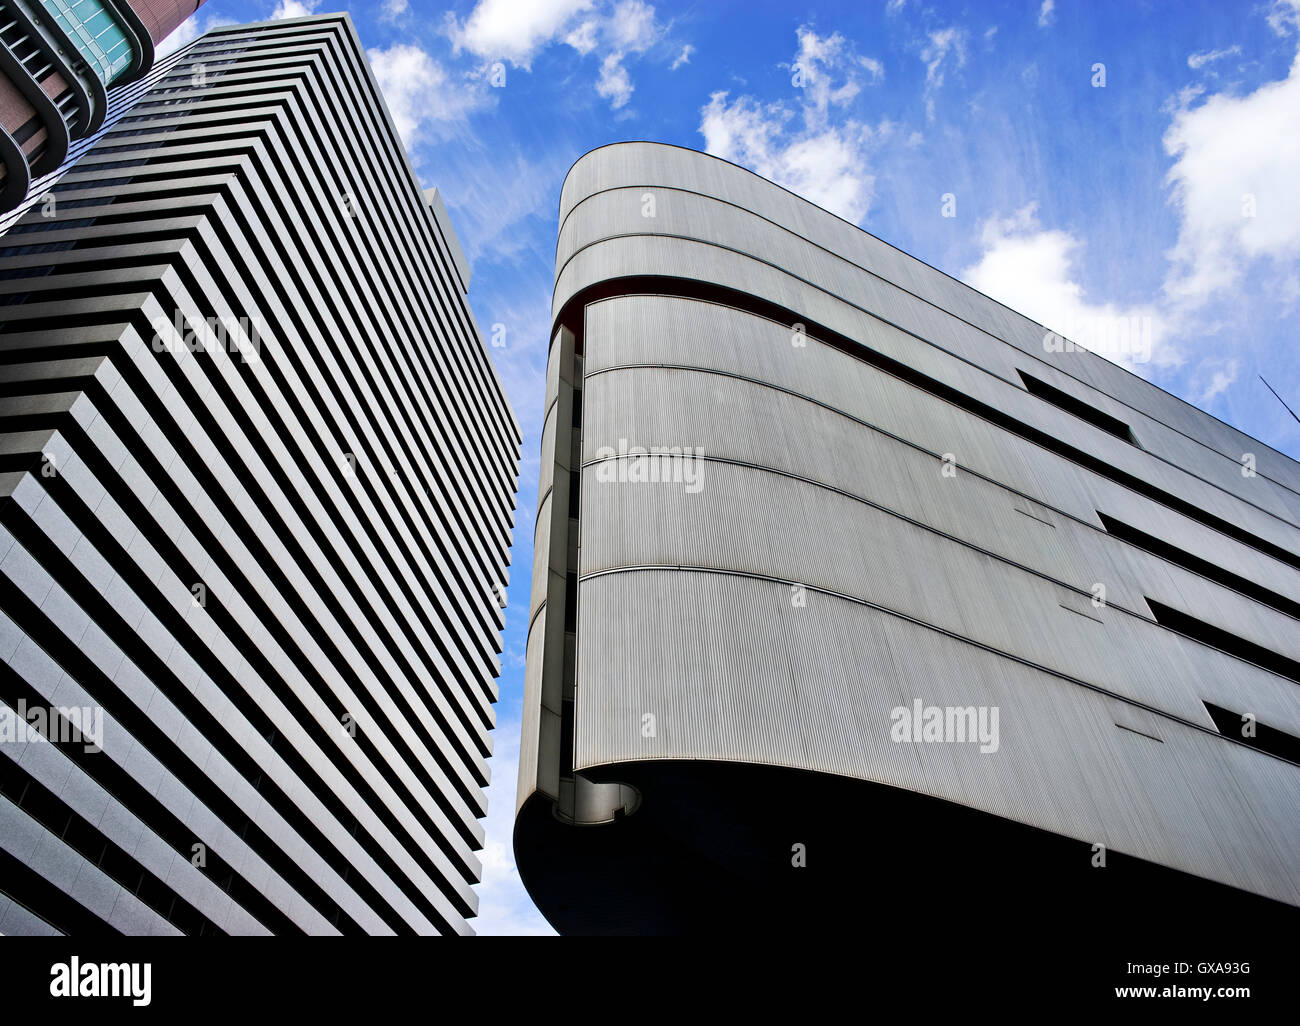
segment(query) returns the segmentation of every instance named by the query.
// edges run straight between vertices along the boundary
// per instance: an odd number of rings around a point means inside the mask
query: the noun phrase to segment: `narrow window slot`
[[[1137,440],[1128,424],[1051,385],[1020,370],[1017,371],[1027,391],[1065,411],[1133,445],[1138,446]]]
[[[1148,534],[1103,513],[1096,512],[1108,533],[1172,563],[1198,574],[1290,616],[1300,618],[1300,603],[1263,587],[1255,582],[1226,570],[1207,560],[1182,550],[1164,540]]]
[[[555,321],[574,332],[577,348],[583,344],[582,312],[589,303],[613,296],[638,295],[677,296],[726,305],[784,325],[798,321],[807,325],[807,337],[832,347],[966,411],[1219,532],[1291,566],[1300,568],[1300,554],[1248,531],[1238,525],[1158,487],[1142,477],[1123,471],[1043,430],[1017,420],[1000,409],[980,401],[897,360],[781,306],[729,288],[696,281],[662,276],[634,276],[594,285],[570,298]]]
[[[1207,702],[1202,702],[1221,734],[1238,740],[1245,744],[1294,763],[1300,763],[1300,738],[1279,729],[1267,726],[1244,716]]]
[[[1149,598],[1145,598],[1157,622],[1191,638],[1217,648],[1231,655],[1256,664],[1270,671],[1300,682],[1300,662],[1235,635],[1223,629],[1186,614]]]

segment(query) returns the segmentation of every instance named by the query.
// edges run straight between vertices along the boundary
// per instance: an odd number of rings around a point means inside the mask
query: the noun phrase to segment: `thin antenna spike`
[[[1260,374],[1260,379],[1282,404],[1298,423],[1300,418],[1282,398]]]

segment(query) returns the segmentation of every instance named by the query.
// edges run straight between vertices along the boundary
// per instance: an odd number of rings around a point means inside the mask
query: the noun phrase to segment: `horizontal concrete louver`
[[[0,629],[4,712],[42,704],[104,711],[103,752],[68,743],[0,744],[6,816],[31,824],[0,855],[5,930],[83,932],[470,934],[502,647],[499,589],[507,581],[521,434],[472,318],[448,232],[426,203],[346,15],[218,28],[157,68],[113,127],[53,189],[52,217],[32,208],[0,240],[0,446]],[[90,851],[106,852],[85,895],[64,877]],[[177,317],[183,329],[230,334],[199,352],[175,341]]]

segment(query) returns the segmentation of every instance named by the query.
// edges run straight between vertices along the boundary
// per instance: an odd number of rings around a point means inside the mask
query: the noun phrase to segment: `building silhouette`
[[[521,435],[466,302],[470,271],[439,197],[422,193],[346,15],[217,28],[172,60],[167,72],[52,190],[52,209],[32,208],[0,241],[0,934],[470,933],[479,863]]]
[[[527,659],[515,848],[522,878],[540,909],[561,933],[791,932],[868,923],[971,947],[962,923],[1010,925],[1019,937],[1047,941],[1091,923],[1117,929],[1295,922],[1300,866],[1300,465],[1075,342],[1138,361],[1150,351],[1150,324],[1082,325],[1062,337],[750,172],[688,149],[638,142],[602,147],[577,160],[562,189]]]

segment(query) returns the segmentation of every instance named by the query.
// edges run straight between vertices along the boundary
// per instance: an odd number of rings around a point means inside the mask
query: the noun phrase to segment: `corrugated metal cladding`
[[[716,763],[785,768],[885,784],[1290,905],[1300,904],[1300,497],[1300,465],[1093,353],[1047,348],[1042,327],[755,175],[710,156],[663,145],[627,142],[592,151],[573,165],[562,195],[528,659],[516,846],[524,879],[554,923],[607,930],[618,925],[573,912],[592,900],[542,848],[563,843],[595,866],[618,847],[607,838],[691,795],[655,783],[703,781]],[[999,711],[997,751],[972,743],[899,743],[891,734],[897,709],[923,705]],[[1257,736],[1215,720],[1211,708],[1253,718]],[[607,882],[602,902],[634,885]],[[610,786],[635,780],[635,800]]]
[[[0,240],[0,460],[0,729],[0,933],[465,934],[476,910],[489,758],[521,436],[469,310],[450,249],[423,197],[346,15],[213,30],[169,64],[158,82],[54,190],[54,216],[34,208]]]

